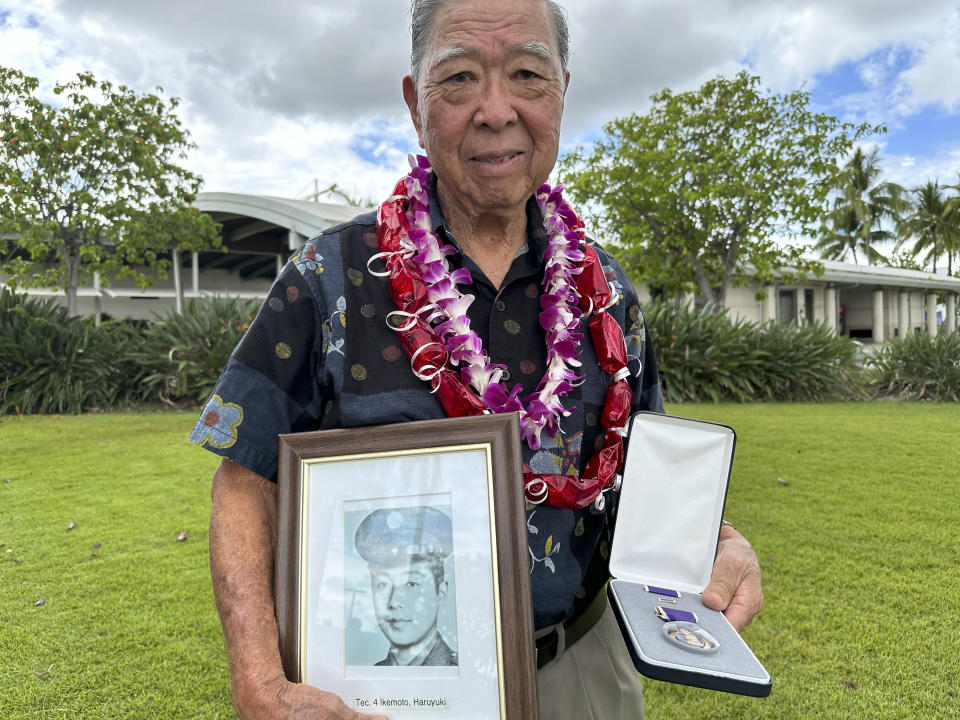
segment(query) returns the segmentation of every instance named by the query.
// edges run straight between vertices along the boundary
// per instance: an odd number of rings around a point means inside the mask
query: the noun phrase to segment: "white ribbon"
[[[611,298],[607,305],[599,312],[603,312],[617,303],[621,297],[620,294],[615,291],[608,284],[608,288],[611,293]]]
[[[524,487],[524,491],[527,501],[533,504],[541,504],[547,499],[549,491],[547,483],[543,478],[536,477],[526,483]],[[530,487],[539,482],[541,485],[540,492],[534,492]]]
[[[588,296],[588,300],[590,304],[590,307],[588,311],[584,313],[583,317],[589,317],[592,313],[594,309],[594,303],[592,297],[593,296]]]
[[[429,323],[433,320],[439,310],[436,305],[431,303],[423,306],[413,313],[401,310],[396,310],[392,311],[386,315],[385,320],[388,327],[397,331],[403,331],[408,330],[414,326],[417,318],[426,311],[435,310],[432,314],[424,320]],[[410,319],[410,321],[401,326],[395,326],[391,324],[390,319],[394,315]]]
[[[443,366],[438,367],[431,365],[425,365],[422,370],[418,370],[414,365],[416,359],[421,352],[432,345],[438,345],[446,351],[445,347],[442,343],[436,342],[431,342],[421,346],[411,355],[410,360],[411,368],[415,376],[423,381],[431,381],[442,372]],[[439,386],[438,384],[431,392],[436,392]]]
[[[376,253],[369,258],[366,264],[368,273],[376,277],[388,277],[392,274],[389,270],[381,271],[374,271],[371,267],[372,262],[381,258],[394,256],[402,253],[399,249],[398,251],[389,251]]]

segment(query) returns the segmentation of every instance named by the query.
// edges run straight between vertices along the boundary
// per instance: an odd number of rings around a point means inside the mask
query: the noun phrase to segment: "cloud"
[[[902,185],[908,189],[918,187],[929,181],[937,181],[943,186],[960,184],[960,140],[937,154],[925,157],[917,157],[909,155],[888,154],[884,156],[884,178]]]
[[[0,0],[0,62],[39,76],[45,92],[83,69],[146,92],[158,85],[183,100],[182,115],[199,147],[190,160],[207,180],[206,189],[293,194],[316,178],[361,196],[378,197],[388,191],[416,143],[399,87],[409,61],[408,3],[403,0],[357,0],[352,3],[292,0],[169,0],[163,4],[117,0]],[[571,84],[567,97],[562,142],[567,146],[593,136],[604,121],[649,107],[649,96],[667,86],[678,92],[693,89],[717,74],[730,75],[745,67],[761,75],[765,84],[780,93],[802,85],[814,91],[829,71],[848,62],[863,85],[835,98],[834,113],[898,126],[899,119],[933,105],[953,113],[960,105],[960,31],[956,0],[807,0],[674,0],[567,0],[572,35]],[[922,153],[910,151],[918,170],[927,167]],[[955,173],[948,151],[937,156]]]
[[[942,25],[939,34],[921,45],[918,59],[912,66],[901,73],[900,81],[908,89],[915,104],[920,106],[929,105],[937,105],[954,112],[960,105],[960,10],[955,9],[950,18]]]
[[[173,0],[163,3],[142,3],[119,0],[69,0],[61,6],[63,20],[73,26],[89,21],[111,29],[110,36],[97,38],[95,48],[82,36],[77,43],[80,53],[118,58],[113,69],[134,85],[173,83],[175,93],[185,81],[193,87],[226,83],[235,100],[286,117],[313,116],[342,119],[371,114],[396,115],[404,110],[399,81],[408,62],[407,10],[405,4],[391,0],[362,0],[352,3],[279,1],[201,2]],[[144,63],[130,63],[130,53],[142,54]]]

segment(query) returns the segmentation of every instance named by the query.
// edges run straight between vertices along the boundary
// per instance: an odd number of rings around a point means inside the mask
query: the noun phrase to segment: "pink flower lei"
[[[432,228],[427,192],[430,170],[427,157],[411,157],[412,171],[396,185],[395,194],[379,207],[377,221],[380,252],[372,258],[385,258],[387,270],[377,275],[389,276],[391,296],[398,308],[394,325],[418,378],[429,382],[448,415],[519,412],[522,437],[531,449],[538,450],[542,431],[553,437],[559,429],[560,419],[570,414],[562,400],[580,380],[573,370],[581,365],[577,357],[583,335],[577,331],[584,314],[591,314],[590,329],[601,365],[613,378],[608,391],[602,424],[606,431],[601,448],[588,463],[584,477],[536,474],[524,469],[527,500],[580,508],[593,501],[603,508],[602,491],[613,487],[622,461],[622,438],[632,396],[626,381],[626,352],[621,328],[604,311],[611,303],[611,295],[594,249],[586,245],[582,222],[562,195],[562,187],[540,186],[536,195],[548,238],[539,319],[546,336],[547,368],[535,391],[521,399],[522,386],[518,383],[509,392],[501,381],[505,367],[491,362],[478,336],[471,329],[467,311],[475,296],[461,293],[457,286],[473,282],[468,269],[450,270],[446,258],[458,249],[441,243]]]

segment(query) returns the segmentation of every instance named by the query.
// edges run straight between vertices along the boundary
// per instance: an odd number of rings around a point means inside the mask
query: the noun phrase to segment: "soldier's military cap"
[[[373,511],[362,520],[355,534],[355,546],[360,555],[371,564],[390,565],[408,561],[413,556],[434,556],[447,557],[452,551],[452,529],[450,517],[434,507],[421,506],[381,509]]]

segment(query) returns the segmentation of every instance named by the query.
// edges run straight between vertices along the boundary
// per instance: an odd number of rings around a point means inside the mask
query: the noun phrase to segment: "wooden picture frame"
[[[339,694],[347,705],[365,713],[384,713],[396,719],[425,717],[461,720],[536,720],[538,714],[535,657],[519,426],[516,414],[502,414],[280,435],[275,593],[282,662],[288,679]]]

